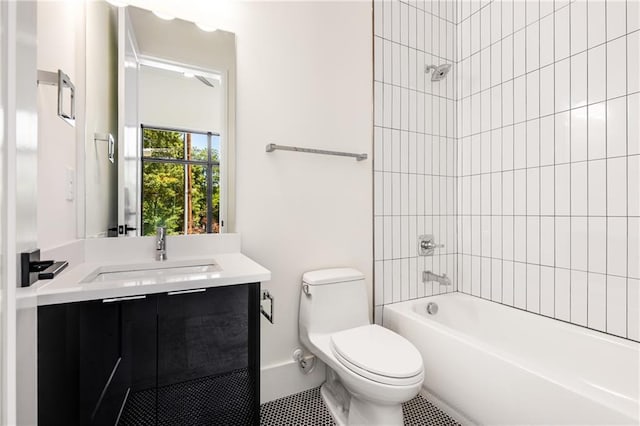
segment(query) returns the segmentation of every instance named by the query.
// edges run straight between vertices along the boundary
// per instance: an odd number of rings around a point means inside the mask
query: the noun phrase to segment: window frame
[[[218,168],[219,178],[218,182],[219,188],[219,215],[218,219],[219,223],[219,234],[224,233],[224,221],[223,214],[224,202],[223,177],[222,173],[223,167],[223,146],[221,134],[217,132],[193,130],[187,129],[163,126],[159,126],[140,124],[140,225],[140,234],[143,235],[144,229],[144,211],[143,207],[144,193],[144,163],[160,163],[181,165],[184,167],[185,179],[185,204],[184,208],[185,212],[184,231],[181,235],[192,235],[187,233],[188,230],[186,217],[187,213],[187,196],[186,192],[187,172],[187,166],[192,165],[205,166],[208,175],[207,184],[207,217],[206,234],[213,234],[212,230],[213,218],[213,171],[216,166]],[[184,148],[184,159],[161,158],[145,157],[144,154],[144,129],[171,132],[198,134],[207,136],[207,160],[186,160],[186,142]],[[219,137],[220,143],[219,156],[218,161],[213,161],[212,156],[212,137]]]

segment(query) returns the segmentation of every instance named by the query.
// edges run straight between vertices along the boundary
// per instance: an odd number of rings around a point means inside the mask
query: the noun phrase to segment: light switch
[[[74,170],[70,168],[66,168],[65,179],[65,199],[69,201],[73,201],[75,193],[75,174]]]

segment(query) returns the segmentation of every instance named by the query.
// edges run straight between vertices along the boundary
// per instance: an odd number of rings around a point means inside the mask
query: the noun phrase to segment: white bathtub
[[[556,425],[560,424],[583,425],[639,424],[640,344],[459,293],[441,295],[384,306],[383,324],[410,340],[421,352],[425,366],[425,391],[434,396],[456,412],[476,423],[496,425]],[[429,302],[436,302],[440,310],[434,315],[427,314],[426,307]]]

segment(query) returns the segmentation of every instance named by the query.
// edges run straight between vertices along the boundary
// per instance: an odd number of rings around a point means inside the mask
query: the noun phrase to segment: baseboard
[[[310,389],[320,386],[325,380],[325,364],[318,360],[315,368],[310,374],[306,375],[301,372],[296,362],[292,360],[282,363],[269,365],[261,368],[260,385],[260,402],[261,404]]]
[[[463,426],[472,426],[477,424],[455,409],[435,395],[423,387],[420,391],[420,395],[421,395],[439,409],[444,412],[452,418]]]

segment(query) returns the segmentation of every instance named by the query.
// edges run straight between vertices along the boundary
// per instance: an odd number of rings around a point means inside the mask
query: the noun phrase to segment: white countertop
[[[18,308],[121,297],[181,290],[226,286],[238,284],[261,282],[270,280],[271,272],[241,253],[217,253],[212,255],[200,256],[170,257],[170,260],[162,262],[148,261],[127,262],[112,260],[102,262],[92,261],[72,265],[51,280],[40,280],[30,287],[17,289],[17,298]],[[188,265],[203,265],[213,263],[219,266],[217,271],[182,274],[165,274],[155,272],[150,277],[140,278],[118,279],[96,282],[81,282],[100,269],[104,271],[115,270],[137,269],[157,266],[159,268],[176,267]]]

